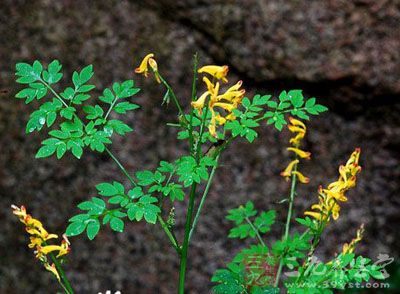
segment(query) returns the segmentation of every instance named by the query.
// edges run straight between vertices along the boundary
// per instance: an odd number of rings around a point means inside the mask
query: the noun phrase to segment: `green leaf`
[[[173,184],[171,184],[170,187],[170,191],[168,195],[170,196],[171,201],[176,201],[174,200],[183,201],[184,199],[185,194],[184,192],[181,188],[181,185]]]
[[[73,107],[66,107],[68,108],[64,108],[60,111],[60,115],[65,118],[69,120],[71,120],[73,118],[74,114],[76,111],[77,110]]]
[[[218,269],[214,274],[211,281],[219,284],[213,287],[213,292],[219,294],[241,294],[246,293],[246,287],[243,285],[245,284],[244,277],[244,270],[243,266],[241,266],[231,263],[227,265],[229,269]]]
[[[254,208],[254,204],[250,201],[248,201],[245,206],[242,205],[235,209],[229,210],[228,213],[227,219],[235,222],[236,226],[242,223],[245,219],[256,215],[258,213],[257,212]]]
[[[56,112],[49,112],[46,117],[46,121],[47,127],[51,127],[54,123],[57,117],[57,116]]]
[[[174,165],[166,161],[160,161],[159,166],[157,169],[158,171],[166,173],[170,173],[174,171]]]
[[[110,221],[110,225],[111,229],[117,232],[123,232],[124,228],[124,223],[121,219],[116,217],[112,217]]]
[[[267,212],[263,212],[255,219],[254,224],[258,231],[262,233],[266,233],[266,232],[270,231],[272,223],[273,224],[274,224],[276,216],[276,212],[275,210],[271,210]]]
[[[74,98],[75,94],[75,90],[73,88],[69,87],[67,87],[64,91],[60,93],[61,97],[65,99],[66,100],[72,100]]]
[[[79,78],[80,84],[84,84],[88,81],[90,80],[94,73],[93,72],[93,65],[89,65],[85,67],[80,71]]]
[[[35,156],[35,158],[42,158],[50,156],[56,151],[57,146],[55,145],[44,145],[46,146],[42,146],[38,151]]]
[[[80,234],[85,230],[86,226],[87,225],[83,222],[77,221],[69,224],[66,230],[66,235],[70,237],[75,236]]]
[[[225,125],[225,130],[230,130],[232,132],[232,136],[235,137],[241,134],[244,128],[243,129],[242,125],[236,120],[232,121],[228,121]]]
[[[140,207],[136,204],[132,204],[134,205],[130,206],[127,212],[128,216],[128,218],[132,221],[134,220],[139,221],[143,218],[144,212],[144,211],[143,207]]]
[[[247,129],[246,132],[245,136],[247,140],[248,140],[251,144],[258,135],[257,132],[251,129]]]
[[[77,145],[73,145],[71,150],[73,155],[77,158],[80,159],[83,153],[83,150],[81,146]]]
[[[36,84],[32,84],[28,85],[31,86],[22,90],[18,92],[15,96],[16,98],[21,99],[26,99],[25,102],[27,104],[33,101],[35,98],[39,100],[40,99],[44,97],[47,93],[47,88],[43,85],[34,83]],[[41,86],[36,86],[36,85],[40,85]]]
[[[157,220],[157,216],[161,211],[159,207],[155,205],[151,204],[147,204],[145,207],[144,216],[145,219],[148,223],[155,224]]]
[[[103,91],[103,95],[98,98],[103,102],[107,103],[108,104],[112,104],[113,100],[114,102],[115,97],[111,90],[107,88]]]
[[[40,62],[36,60],[33,64],[32,66],[26,63],[20,63],[16,64],[16,74],[18,77],[16,81],[17,83],[28,84],[32,83],[41,79],[41,73],[43,69],[43,68]]]
[[[116,83],[113,84],[113,90],[118,98],[127,98],[134,95],[140,91],[140,89],[138,88],[134,88],[134,81],[132,80],[129,80],[125,81],[121,84],[116,82]]]
[[[288,93],[288,98],[289,96],[290,101],[294,107],[298,108],[302,106],[304,103],[304,98],[302,94],[302,90],[290,90]]]
[[[151,171],[147,171],[147,170],[145,171],[140,171],[135,173],[136,177],[138,180],[138,184],[144,186],[150,185],[150,184],[154,183],[154,175]]]
[[[91,215],[99,215],[103,213],[105,209],[106,205],[106,204],[102,199],[95,197],[91,197],[93,198],[89,201],[86,201],[79,204],[78,207],[79,208],[82,210],[88,210],[88,214]]]
[[[382,280],[386,278],[384,274],[381,271],[377,270],[371,270],[373,271],[369,271],[369,274],[375,279]]]
[[[112,196],[122,194],[124,193],[124,186],[120,183],[115,181],[111,184],[112,183],[101,183],[97,185],[96,186],[97,191],[98,189],[100,195],[105,196]]]
[[[125,114],[127,111],[132,110],[138,109],[140,107],[136,104],[135,104],[128,102],[120,102],[122,103],[118,103],[114,108],[114,111],[120,114]]]
[[[88,224],[86,230],[87,235],[89,239],[89,240],[93,240],[98,233],[100,229],[100,223],[98,219],[92,219]]]
[[[319,113],[324,112],[328,110],[328,108],[322,105],[318,104],[317,103],[314,107],[315,110],[319,112]]]
[[[108,201],[110,204],[120,204],[125,198],[124,196],[118,195],[116,196],[111,197]]]
[[[43,72],[43,80],[49,84],[53,84],[56,83],[61,80],[61,79],[63,75],[60,71],[62,67],[58,60],[54,60],[48,65],[48,69],[44,71]]]
[[[242,105],[246,108],[248,108],[251,104],[250,100],[248,99],[250,98],[244,97],[242,101]]]
[[[65,139],[70,138],[70,136],[69,132],[65,132],[60,130],[53,130],[49,132],[49,136],[50,135],[57,138],[61,139]]]
[[[57,146],[57,151],[56,149],[57,153],[56,154],[58,159],[62,158],[62,157],[65,153],[67,149],[66,146],[67,145],[63,142],[60,142]]]
[[[316,101],[316,98],[311,98],[307,100],[305,104],[305,108],[311,108],[315,105]]]
[[[79,94],[74,97],[73,96],[72,103],[79,105],[83,103],[81,102],[83,102],[89,99],[90,97],[90,95],[88,94]]]
[[[253,237],[253,239],[256,235],[255,231],[251,228],[250,224],[245,223],[245,224],[238,225],[238,226],[231,229],[228,236],[230,238],[238,238],[243,239],[249,237]]]
[[[83,222],[89,219],[90,217],[89,215],[85,214],[79,214],[77,215],[76,215],[69,219],[69,222]]]
[[[104,112],[102,108],[98,105],[93,106],[89,105],[85,106],[83,106],[83,111],[87,114],[86,118],[92,120],[103,116]]]
[[[114,131],[118,134],[122,136],[129,132],[133,131],[133,129],[126,124],[119,120],[111,120],[109,121],[108,121],[105,127],[105,131],[112,134]]]
[[[47,114],[42,110],[35,110],[31,115],[26,127],[26,133],[30,133],[36,130],[40,131],[42,129],[46,122],[46,118]]]
[[[256,105],[258,106],[265,105],[269,100],[273,96],[269,95],[262,95],[264,96],[259,95],[255,95],[253,98],[252,105]]]
[[[142,188],[140,187],[136,187],[128,191],[128,196],[132,199],[136,199],[142,196],[143,194]]]

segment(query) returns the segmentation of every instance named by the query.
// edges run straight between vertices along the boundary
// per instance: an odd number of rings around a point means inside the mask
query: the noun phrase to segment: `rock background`
[[[133,77],[133,68],[147,52],[155,52],[161,70],[175,87],[179,97],[183,100],[189,96],[191,59],[194,52],[199,52],[201,63],[229,64],[231,71],[231,80],[242,79],[249,94],[260,93],[277,93],[284,89],[302,88],[307,96],[315,96],[331,110],[310,123],[305,147],[313,153],[313,160],[302,168],[311,178],[311,184],[303,187],[295,205],[300,212],[316,200],[316,188],[335,179],[338,165],[344,162],[356,145],[362,147],[362,171],[357,188],[351,192],[338,222],[329,227],[323,245],[318,253],[322,257],[331,256],[341,248],[340,244],[351,239],[360,223],[366,223],[367,231],[359,252],[375,258],[379,252],[398,257],[399,244],[400,126],[399,110],[400,78],[400,3],[396,0],[321,1],[203,0],[100,1],[46,0],[28,1],[2,0],[0,7],[0,195],[1,210],[0,259],[0,293],[54,293],[58,287],[49,274],[43,271],[26,246],[27,238],[8,208],[12,204],[26,204],[31,212],[45,223],[50,231],[60,233],[65,229],[66,220],[77,212],[75,204],[95,194],[94,186],[100,181],[123,178],[108,157],[87,152],[80,162],[67,155],[60,162],[54,159],[34,160],[34,155],[45,133],[24,135],[24,127],[30,114],[37,106],[33,103],[28,106],[12,98],[19,88],[13,80],[15,62],[40,60],[46,63],[57,57],[63,64],[65,77],[87,64],[93,64],[96,72],[94,82],[100,90],[114,82]],[[252,198],[259,209],[277,209],[283,212],[286,206],[276,203],[287,193],[288,185],[278,175],[289,159],[284,149],[288,139],[286,131],[280,134],[265,126],[258,141],[251,145],[238,140],[223,157],[223,164],[208,200],[190,252],[191,258],[187,284],[190,293],[209,293],[211,276],[215,269],[224,265],[243,244],[226,238],[230,225],[224,218],[226,211]],[[74,238],[68,274],[79,293],[95,293],[109,289],[120,290],[124,293],[175,293],[178,263],[174,252],[158,227],[134,223],[127,225],[125,234],[116,234],[105,228],[92,243],[84,237]],[[175,139],[175,130],[165,127],[165,121],[173,121],[176,110],[159,106],[164,92],[150,79],[134,78],[143,90],[136,98],[143,110],[128,115],[126,119],[136,130],[125,138],[115,140],[112,148],[132,171],[154,167],[160,159],[173,160],[186,151],[185,146]],[[178,237],[182,237],[183,222],[177,221]],[[185,206],[181,202],[177,207],[178,216],[183,214]]]

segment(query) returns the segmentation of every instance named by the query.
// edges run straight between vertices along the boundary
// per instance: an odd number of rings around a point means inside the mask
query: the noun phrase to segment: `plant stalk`
[[[180,117],[181,115],[186,122],[187,122],[186,117],[185,119],[184,114],[181,106],[172,88],[168,83],[162,76],[158,71],[154,71],[154,73],[160,80],[164,85],[167,88],[168,94],[172,99],[174,102],[178,110]]]
[[[216,162],[216,164],[212,169],[208,180],[204,191],[195,216],[193,222],[189,235],[189,243],[191,239],[198,221],[200,215],[210,188],[211,186],[212,181],[215,174],[215,172],[218,166],[218,162],[220,155],[221,154],[218,154],[215,160]]]
[[[189,243],[189,236],[192,224],[193,213],[194,209],[194,205],[196,193],[197,183],[193,182],[191,186],[191,189],[189,197],[189,201],[186,218],[184,238],[181,251],[180,271],[179,280],[179,294],[184,294],[185,288],[185,279],[187,267],[187,259]],[[209,98],[208,98],[205,104],[206,105],[204,113],[203,112],[202,122],[199,133],[199,138],[196,144],[196,150],[195,159],[197,164],[200,162],[202,153],[201,149],[202,145],[201,139],[203,134],[206,120],[208,112],[208,108]]]
[[[195,196],[196,192],[197,184],[194,182],[192,185],[190,194],[188,207],[185,226],[185,230],[184,241],[182,245],[181,254],[180,268],[179,281],[179,294],[184,294],[185,288],[185,280],[187,265],[187,259],[189,243],[189,236],[191,228],[191,223],[193,212]]]
[[[167,236],[171,242],[172,245],[179,255],[181,254],[181,250],[175,237],[169,229],[167,225],[161,216],[162,215],[158,215],[158,221],[159,221],[161,226],[164,230]]]
[[[255,233],[258,240],[263,247],[267,247],[263,240],[262,239],[258,231],[255,227],[254,225],[248,217],[245,218],[245,219],[248,224],[249,224],[251,228]]]
[[[105,149],[107,153],[114,161],[120,169],[122,171],[132,184],[132,185],[136,187],[137,185],[137,184],[134,180],[130,175],[128,172],[119,161],[107,147]]]
[[[297,177],[295,173],[293,173],[297,171],[297,165],[299,164],[295,164],[293,168],[292,176],[291,179],[291,185],[289,203],[288,213],[285,227],[285,231],[283,241],[287,241],[289,234],[290,228],[290,224],[293,212],[293,206],[295,195],[296,185],[297,181]],[[275,287],[278,287],[279,283],[279,280],[282,272],[283,264],[283,257],[281,257],[280,260],[278,269],[275,281]]]
[[[55,256],[51,253],[48,254],[55,265],[56,268],[58,273],[59,273],[61,280],[60,282],[59,280],[60,285],[64,288],[64,291],[68,294],[73,294],[74,292],[71,285],[62,268],[59,262]]]

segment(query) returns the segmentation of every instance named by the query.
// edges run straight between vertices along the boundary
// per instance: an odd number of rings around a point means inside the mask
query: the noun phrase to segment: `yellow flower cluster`
[[[232,111],[240,105],[245,94],[245,89],[240,89],[242,85],[242,81],[238,81],[235,85],[231,86],[224,94],[219,94],[220,86],[219,80],[225,83],[229,82],[226,77],[229,70],[228,66],[207,65],[199,69],[198,72],[207,74],[212,77],[212,82],[207,76],[203,77],[203,81],[206,85],[207,89],[197,100],[191,103],[194,108],[201,114],[204,107],[207,106],[211,113],[211,119],[208,126],[209,132],[213,137],[217,137],[216,129],[217,125],[224,125],[229,120],[233,120],[236,118]],[[215,108],[223,109],[227,113],[223,117]]]
[[[339,218],[340,207],[339,202],[346,202],[347,200],[345,192],[356,186],[356,175],[361,171],[361,167],[358,164],[360,153],[361,152],[360,148],[356,148],[345,165],[339,166],[339,176],[338,180],[330,184],[325,189],[320,186],[319,191],[319,203],[311,206],[312,211],[306,211],[305,214],[314,218],[322,222],[329,222],[331,215],[335,220]]]
[[[61,245],[48,245],[47,240],[59,238],[56,234],[51,234],[47,232],[40,221],[34,218],[26,212],[26,208],[23,206],[19,207],[12,205],[13,210],[13,214],[17,216],[21,222],[25,225],[27,231],[30,236],[30,241],[29,248],[34,248],[36,256],[44,265],[46,269],[51,272],[60,280],[59,272],[58,273],[54,263],[51,266],[48,262],[46,255],[52,252],[58,252],[57,258],[67,254],[70,250],[69,246],[70,244],[66,236],[63,236],[63,241],[62,239]]]
[[[158,83],[162,83],[158,74],[158,67],[157,63],[153,57],[154,57],[154,54],[152,53],[148,53],[143,59],[139,66],[135,69],[135,73],[140,74],[142,74],[147,78],[149,74],[149,70],[148,67],[149,65],[155,74],[155,77]]]
[[[285,177],[287,181],[289,180],[292,175],[296,175],[297,179],[302,183],[309,183],[309,178],[303,175],[301,172],[297,171],[297,166],[299,162],[300,162],[298,158],[305,159],[311,159],[311,153],[303,150],[299,149],[300,144],[306,133],[306,127],[304,123],[296,119],[289,117],[289,123],[288,127],[289,131],[296,135],[292,138],[291,138],[289,142],[292,146],[287,148],[288,151],[295,153],[296,158],[288,164],[284,171],[281,172],[281,176]]]
[[[364,225],[363,223],[357,231],[357,233],[356,238],[352,239],[352,240],[349,244],[347,243],[344,244],[342,250],[342,254],[348,254],[353,253],[357,244],[362,240],[364,231]]]

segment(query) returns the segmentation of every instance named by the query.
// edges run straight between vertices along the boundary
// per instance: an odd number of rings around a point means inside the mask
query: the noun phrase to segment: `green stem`
[[[41,81],[53,94],[57,99],[59,99],[62,104],[67,108],[69,107],[65,102],[61,96],[47,83],[44,80],[40,79],[40,83]]]
[[[185,279],[187,267],[187,259],[189,243],[189,236],[192,224],[194,206],[197,183],[193,182],[191,186],[191,189],[189,197],[189,201],[186,218],[184,240],[182,245],[181,256],[180,268],[179,281],[179,294],[184,294],[185,288],[184,290],[185,284]],[[208,105],[209,99],[207,99],[205,108],[202,119],[202,123],[200,127],[199,138],[196,145],[196,152],[195,157],[197,165],[200,161],[202,152],[201,149],[202,145],[201,140],[204,130],[204,128],[208,112]]]
[[[221,154],[218,154],[215,159],[216,163],[213,167],[212,169],[208,180],[204,191],[195,216],[193,222],[189,235],[189,243],[191,239],[198,221],[200,215],[210,188],[211,186],[212,181],[215,174],[215,172],[218,166],[218,162],[220,155]]]
[[[119,161],[107,147],[105,149],[108,154],[114,161],[121,170],[129,180],[132,184],[133,186],[137,186],[136,182],[134,180],[129,174],[128,172]]]
[[[262,239],[258,231],[255,227],[254,225],[248,217],[245,218],[246,221],[250,226],[255,233],[257,238],[262,245],[263,247],[267,247],[263,240]]]
[[[193,67],[193,75],[192,86],[191,101],[195,101],[197,94],[197,81],[198,77],[197,75],[198,57],[197,52],[194,56]],[[190,153],[193,154],[194,147],[193,128],[193,123],[194,111],[195,111],[193,107],[191,107],[190,117],[189,124],[189,141]]]
[[[168,83],[162,76],[158,71],[154,71],[154,74],[157,75],[157,76],[167,89],[168,92],[170,96],[174,102],[178,110],[180,116],[181,115],[186,121],[186,119],[184,116],[184,114],[181,106],[180,105],[178,100],[172,88]]]
[[[297,177],[295,173],[297,170],[297,164],[295,164],[293,168],[291,180],[291,185],[289,201],[289,205],[287,218],[285,227],[285,231],[283,241],[287,241],[289,235],[290,225],[291,220],[293,211],[293,205],[295,196],[295,192],[297,180]],[[279,265],[275,281],[275,287],[278,287],[281,274],[283,266],[283,255],[280,259]]]
[[[165,232],[167,236],[171,242],[172,245],[175,249],[180,256],[181,251],[180,247],[178,244],[178,242],[173,234],[169,229],[167,225],[161,216],[162,215],[158,215],[158,221],[160,222],[161,226]]]
[[[59,262],[55,256],[51,253],[49,253],[49,255],[55,265],[56,269],[59,274],[62,281],[59,282],[60,284],[64,289],[67,294],[73,294],[74,292],[69,281],[64,272]]]
[[[186,219],[184,240],[181,251],[180,271],[179,278],[179,294],[184,294],[185,288],[185,280],[187,265],[187,259],[189,243],[189,235],[191,228],[191,223],[193,212],[195,196],[196,192],[197,184],[194,182],[191,187],[191,193],[190,191],[189,201]]]
[[[106,120],[114,107],[116,103],[119,98],[117,97],[116,96],[109,108],[104,118]]]

